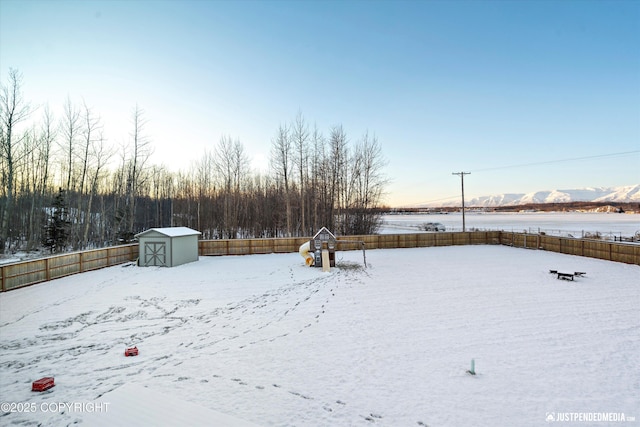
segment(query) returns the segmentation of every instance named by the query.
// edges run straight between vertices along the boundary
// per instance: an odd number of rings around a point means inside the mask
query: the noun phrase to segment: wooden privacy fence
[[[412,248],[419,247],[483,244],[500,244],[500,231],[484,231],[480,232],[436,233],[396,234],[346,236],[337,238],[338,250],[362,250],[360,242],[364,242],[366,249]],[[310,240],[310,237],[293,238],[243,239],[219,240],[199,240],[199,252],[200,256],[223,255],[239,255],[298,252],[299,246]],[[341,243],[341,239],[349,241]]]
[[[92,250],[59,255],[0,266],[1,290],[6,291],[83,272],[111,266],[135,260],[138,256],[138,244],[124,245]]]
[[[523,233],[501,232],[500,237],[500,244],[519,247],[544,250],[566,254],[575,255],[606,260],[631,264],[640,265],[640,244],[576,238],[573,238]]]
[[[566,254],[582,256],[631,264],[640,265],[640,244],[572,238],[534,234],[499,231],[473,231],[471,232],[452,232],[350,236],[342,237],[349,242],[341,242],[338,236],[338,250],[361,250],[363,241],[367,250],[376,249],[408,248],[482,244],[511,246],[521,248],[544,250]],[[77,273],[110,266],[136,260],[138,256],[138,243],[107,248],[61,255],[0,266],[1,291],[6,291]],[[309,241],[309,237],[293,238],[202,240],[198,242],[200,256],[242,255],[297,252],[301,244]]]
[[[199,256],[232,255],[241,255],[297,252],[300,246],[305,242],[309,241],[309,237],[301,237],[299,238],[276,238],[254,239],[238,239],[216,240],[199,240]]]

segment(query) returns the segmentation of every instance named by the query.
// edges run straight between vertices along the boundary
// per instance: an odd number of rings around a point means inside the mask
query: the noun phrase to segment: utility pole
[[[469,172],[460,172],[456,173],[452,173],[452,175],[457,175],[461,177],[462,191],[462,214],[463,228],[463,232],[467,231],[466,230],[465,217],[465,211],[464,190],[464,175],[468,175],[471,173]]]

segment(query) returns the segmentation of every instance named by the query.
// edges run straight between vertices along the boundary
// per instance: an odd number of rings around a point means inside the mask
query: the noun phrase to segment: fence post
[[[4,274],[5,270],[4,267],[0,267],[0,273],[1,287],[1,291],[4,292],[6,291],[5,284],[5,279]]]

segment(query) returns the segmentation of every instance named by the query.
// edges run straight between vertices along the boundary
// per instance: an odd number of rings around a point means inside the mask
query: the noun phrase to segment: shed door
[[[144,265],[149,266],[166,266],[166,242],[145,242],[144,251]]]

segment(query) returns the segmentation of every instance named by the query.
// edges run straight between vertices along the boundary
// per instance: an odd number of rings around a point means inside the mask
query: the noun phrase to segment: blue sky
[[[23,72],[25,97],[35,106],[47,104],[54,110],[60,110],[67,97],[79,105],[83,100],[102,116],[107,139],[115,145],[129,140],[131,113],[136,103],[145,111],[147,135],[156,149],[151,162],[183,171],[227,134],[241,141],[256,168],[266,168],[272,138],[280,124],[292,121],[299,111],[327,135],[331,127],[341,123],[353,143],[365,133],[376,134],[388,163],[386,173],[390,180],[386,202],[394,207],[459,197],[461,180],[451,172],[466,171],[465,190],[467,197],[544,190],[640,184],[640,2],[636,1],[232,1],[118,1],[0,0],[0,75],[4,84],[10,66]]]

